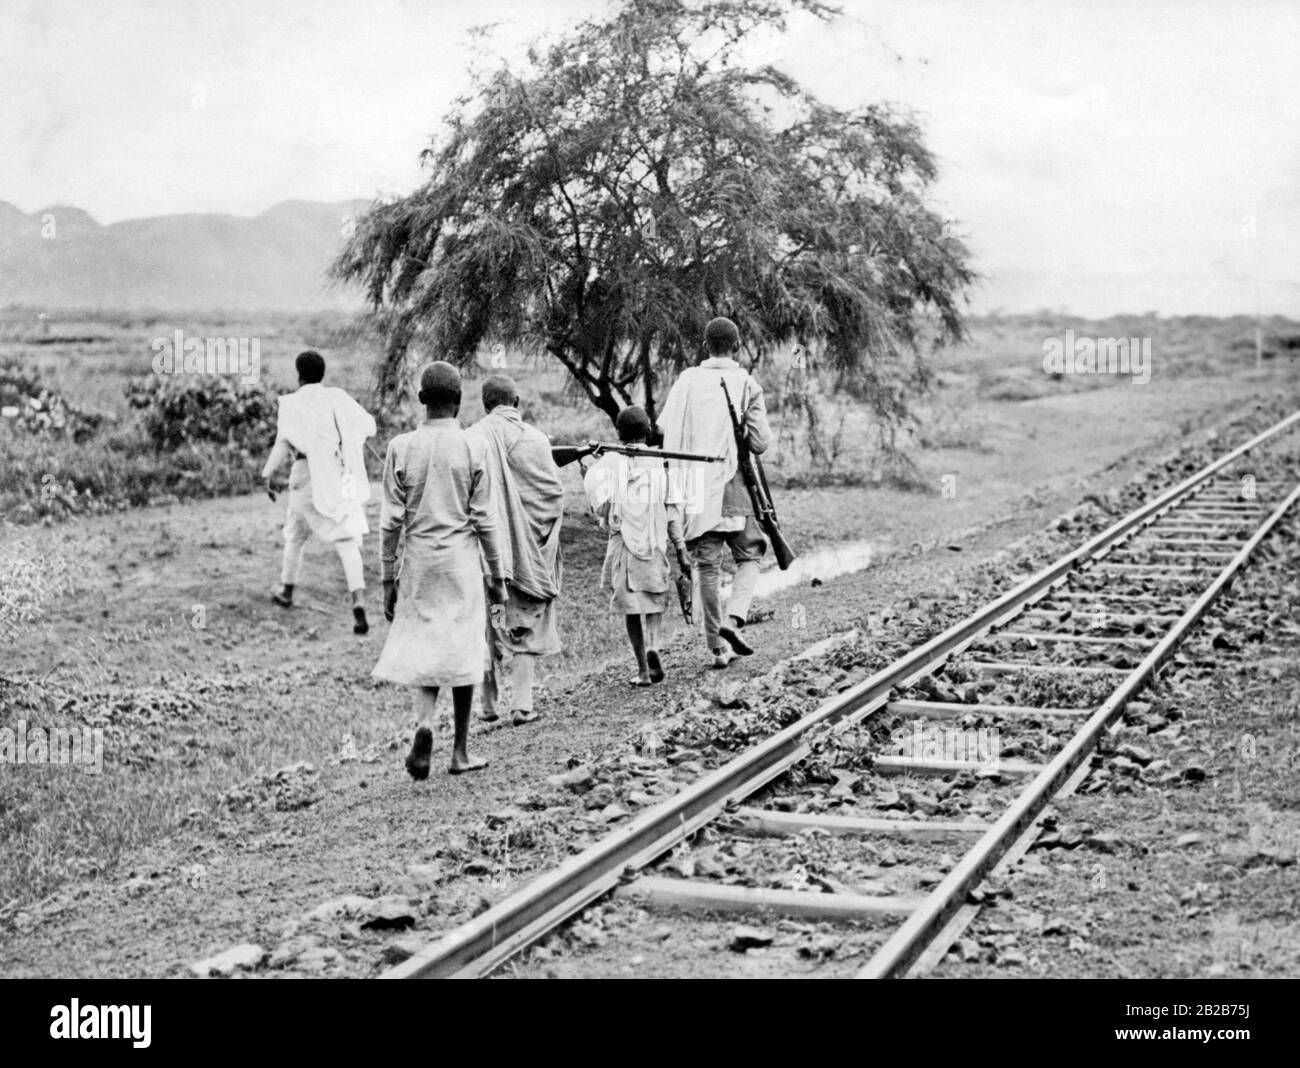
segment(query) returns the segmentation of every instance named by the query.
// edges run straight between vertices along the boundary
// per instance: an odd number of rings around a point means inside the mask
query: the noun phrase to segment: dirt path
[[[298,935],[303,913],[344,895],[397,896],[416,903],[416,930],[425,938],[527,878],[530,870],[478,860],[484,815],[519,803],[574,757],[598,751],[661,716],[714,692],[720,683],[678,622],[665,658],[671,679],[652,691],[628,691],[625,653],[594,589],[601,538],[586,519],[571,520],[566,539],[568,656],[544,676],[545,720],[529,728],[478,730],[473,744],[493,762],[482,776],[412,784],[399,767],[412,720],[407,695],[367,680],[386,629],[381,619],[364,640],[351,636],[332,554],[318,545],[309,550],[300,608],[284,614],[265,599],[278,566],[280,509],[263,499],[245,498],[155,509],[67,525],[48,532],[48,546],[77,555],[81,591],[52,606],[47,620],[5,652],[5,675],[48,679],[50,688],[157,686],[195,696],[193,717],[169,733],[183,735],[189,758],[161,760],[178,817],[164,821],[169,832],[113,851],[85,841],[86,870],[39,903],[16,901],[1,912],[0,974],[62,976],[184,975],[192,962],[242,942],[281,948]],[[769,621],[753,628],[760,652],[724,674],[745,679],[894,601],[961,585],[978,564],[1081,499],[1123,482],[1154,456],[1252,402],[1260,383],[1218,380],[1173,382],[1160,392],[1121,388],[1002,407],[987,452],[926,453],[922,463],[937,485],[932,496],[883,490],[799,491],[779,500],[792,539],[801,549],[850,537],[870,539],[888,563],[817,586],[794,589],[768,599]],[[377,972],[386,934],[363,930],[343,905],[312,927],[314,942],[283,952],[282,968],[307,973],[367,975]],[[242,779],[300,761],[316,767],[240,785]],[[350,732],[361,759],[339,759],[342,738]],[[945,473],[956,478],[956,497],[943,498],[937,486]],[[454,877],[429,870],[460,856]],[[367,544],[368,581],[374,582],[374,548]],[[129,783],[130,767],[110,771]]]

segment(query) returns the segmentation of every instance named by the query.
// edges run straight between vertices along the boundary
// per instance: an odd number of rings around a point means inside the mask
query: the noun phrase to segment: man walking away
[[[369,628],[364,607],[365,586],[361,552],[362,538],[369,530],[363,509],[371,494],[363,456],[364,441],[376,433],[375,419],[342,389],[324,386],[325,361],[317,351],[307,349],[295,359],[300,388],[279,398],[276,442],[261,474],[274,501],[277,487],[274,477],[288,458],[293,460],[288,481],[288,510],[285,524],[281,587],[271,598],[280,607],[291,607],[306,545],[312,534],[333,544],[341,560],[352,602],[355,634],[366,634]]]
[[[707,646],[715,668],[724,668],[738,655],[750,655],[753,650],[739,633],[745,624],[767,542],[753,515],[752,504],[739,469],[735,437],[721,383],[725,381],[752,452],[762,454],[772,441],[761,385],[735,360],[740,348],[739,330],[729,318],[711,319],[705,330],[706,358],[697,366],[683,371],[666,398],[661,419],[665,449],[726,456],[724,464],[694,465],[683,473],[686,499],[685,538],[698,575]],[[737,567],[730,597],[725,608],[727,619],[723,620],[719,594],[722,548],[727,546]]]
[[[413,778],[426,779],[431,765],[432,731],[423,721],[432,717],[440,687],[452,687],[454,734],[449,771],[454,775],[486,767],[486,759],[468,757],[467,738],[474,686],[483,680],[487,654],[484,561],[490,578],[487,595],[497,604],[506,596],[499,534],[491,505],[489,474],[484,461],[482,443],[471,438],[457,423],[461,394],[460,374],[447,362],[435,362],[423,371],[418,398],[426,410],[426,420],[414,431],[396,436],[389,445],[383,475],[381,571],[385,590],[385,616],[392,624],[372,677],[417,688],[415,697],[418,726],[406,766]],[[404,549],[399,574],[397,560],[399,544]]]
[[[638,687],[663,681],[664,675],[659,649],[663,614],[669,601],[670,571],[667,550],[671,542],[683,573],[689,575],[691,564],[682,535],[680,480],[676,472],[668,473],[664,461],[651,455],[629,457],[609,452],[590,468],[583,481],[590,505],[603,527],[610,531],[600,586],[611,591],[611,607],[624,615],[626,628],[639,671],[629,682]],[[633,405],[620,411],[616,421],[617,434],[624,444],[644,445],[651,426],[644,409]]]
[[[504,657],[512,694],[512,723],[519,726],[537,719],[533,706],[533,688],[536,659],[561,652],[557,623],[557,602],[561,584],[560,532],[565,491],[546,436],[521,420],[517,386],[507,375],[490,376],[481,387],[485,416],[467,431],[483,443],[492,492],[492,508],[502,544],[502,572],[507,581],[508,597],[500,625],[492,627],[493,657],[484,689],[483,720],[497,721],[498,680]]]

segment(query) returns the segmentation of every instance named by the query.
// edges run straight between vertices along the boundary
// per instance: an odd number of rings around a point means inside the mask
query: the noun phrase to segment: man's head
[[[316,350],[305,350],[296,357],[295,364],[299,381],[301,385],[318,383],[322,381],[325,373],[325,362],[322,356]]]
[[[495,408],[502,405],[513,407],[519,407],[519,396],[518,389],[513,379],[505,375],[493,375],[486,379],[483,384],[481,390],[482,401],[485,412],[490,412]]]
[[[450,364],[443,361],[437,361],[425,368],[421,376],[418,399],[425,407],[429,418],[443,418],[454,417],[458,412],[461,399],[461,377],[456,368]]]
[[[710,356],[730,356],[739,350],[740,340],[738,328],[732,320],[724,317],[718,317],[711,320],[705,328],[705,343]]]
[[[625,444],[644,443],[650,430],[650,421],[645,411],[639,406],[630,406],[620,411],[616,419],[616,428],[620,441]]]

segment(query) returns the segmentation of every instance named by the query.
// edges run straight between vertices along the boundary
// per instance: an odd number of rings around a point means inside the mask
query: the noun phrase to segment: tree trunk
[[[607,384],[602,384],[601,392],[596,402],[597,406],[606,413],[610,420],[612,426],[616,426],[618,415],[621,409],[617,399],[609,390]]]
[[[640,344],[640,360],[644,386],[645,408],[646,413],[652,426],[657,425],[656,410],[654,395],[654,380],[651,362],[651,352],[653,340],[653,333],[642,337]]]
[[[620,408],[620,404],[610,388],[610,384],[607,375],[593,376],[584,364],[573,359],[564,347],[558,344],[552,344],[547,346],[549,352],[556,357],[582,389],[592,403],[609,417],[611,425],[615,425]]]

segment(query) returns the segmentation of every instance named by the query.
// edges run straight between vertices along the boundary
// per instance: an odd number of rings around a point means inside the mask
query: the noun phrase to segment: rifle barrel
[[[659,450],[646,450],[645,453],[634,453],[684,461],[713,463],[722,462],[726,457]]]

